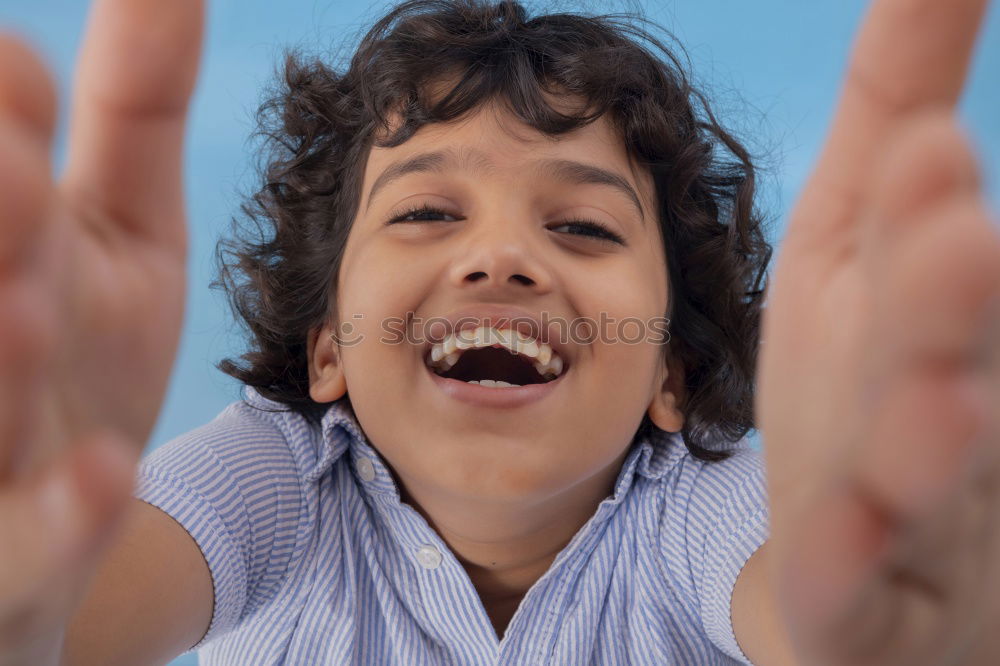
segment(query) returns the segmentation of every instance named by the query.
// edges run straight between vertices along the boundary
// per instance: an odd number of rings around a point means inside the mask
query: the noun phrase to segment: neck
[[[601,501],[610,495],[627,453],[627,448],[615,461],[593,476],[555,495],[530,503],[497,503],[466,496],[444,496],[432,490],[397,479],[403,501],[414,507],[438,533],[463,565],[484,603],[501,603],[520,599],[548,569],[558,554],[595,512]]]

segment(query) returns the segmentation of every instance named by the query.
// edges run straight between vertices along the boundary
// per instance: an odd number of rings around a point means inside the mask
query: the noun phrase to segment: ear
[[[678,407],[685,393],[683,372],[679,365],[668,360],[660,364],[655,385],[659,389],[655,391],[647,411],[649,417],[656,426],[667,432],[678,432],[684,427],[684,415]]]
[[[320,328],[310,331],[307,342],[307,349],[310,395],[313,400],[319,403],[328,403],[342,398],[346,393],[346,382],[342,365],[341,350],[337,342],[330,336],[331,330],[327,324]]]

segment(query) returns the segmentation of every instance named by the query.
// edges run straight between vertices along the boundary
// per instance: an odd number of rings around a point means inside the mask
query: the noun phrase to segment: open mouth
[[[568,368],[559,355],[548,345],[512,329],[496,329],[489,327],[480,327],[455,332],[433,346],[425,359],[426,364],[436,374],[445,378],[491,387],[504,388],[549,383],[563,374]]]

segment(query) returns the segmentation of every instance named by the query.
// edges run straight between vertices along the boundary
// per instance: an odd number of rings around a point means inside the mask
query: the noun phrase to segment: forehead
[[[631,191],[637,209],[651,210],[653,183],[648,171],[637,166],[610,120],[603,116],[588,124],[558,136],[547,135],[524,123],[512,113],[494,105],[483,105],[462,118],[446,123],[426,124],[401,145],[390,148],[372,146],[364,175],[365,192],[374,192],[387,181],[409,172],[439,172],[452,171],[480,175],[484,177],[518,179],[530,182],[552,175],[565,182],[600,183],[616,187],[623,193]]]

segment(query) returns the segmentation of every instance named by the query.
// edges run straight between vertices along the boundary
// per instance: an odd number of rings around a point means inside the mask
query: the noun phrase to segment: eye
[[[622,245],[626,244],[624,238],[601,223],[586,219],[573,219],[564,221],[553,227],[549,227],[550,230],[569,229],[569,235],[582,236],[605,242],[609,242]],[[411,208],[393,212],[386,223],[387,225],[407,222],[414,223],[445,221],[434,219],[410,219],[419,218],[451,217],[454,221],[459,218],[437,207],[427,204],[411,207]]]
[[[406,210],[393,212],[386,224],[392,224],[406,222],[416,222],[414,223],[440,221],[432,219],[407,219],[414,217],[456,217],[438,208],[427,204],[423,204]]]
[[[570,235],[579,235],[593,238],[597,240],[625,245],[624,238],[601,223],[591,220],[581,219],[565,220],[556,226],[549,228],[552,230],[567,228],[576,230]]]

